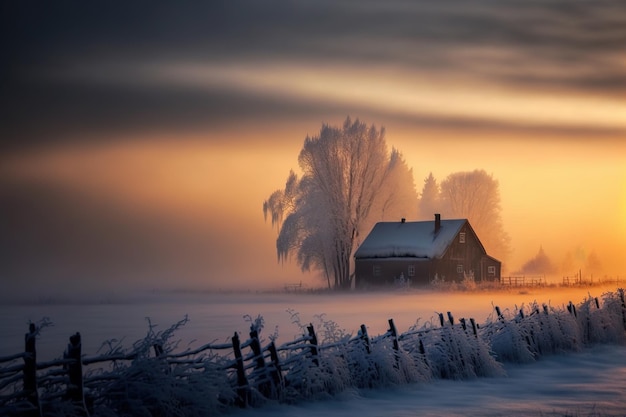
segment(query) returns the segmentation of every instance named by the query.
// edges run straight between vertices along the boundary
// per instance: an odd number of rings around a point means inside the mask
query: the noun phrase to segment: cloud
[[[35,9],[19,3],[11,6],[3,19],[3,43],[12,64],[3,69],[0,107],[7,120],[0,131],[4,146],[24,146],[97,132],[110,137],[121,131],[148,129],[188,129],[238,125],[271,119],[279,122],[295,118],[319,121],[331,113],[350,114],[365,112],[446,128],[539,129],[588,132],[602,134],[624,134],[621,126],[569,126],[565,124],[518,120],[500,120],[498,116],[465,114],[456,110],[435,112],[415,102],[429,85],[442,91],[441,99],[453,106],[456,98],[441,87],[461,84],[477,92],[476,104],[483,105],[480,95],[486,85],[489,90],[552,96],[565,105],[592,97],[600,104],[619,100],[626,91],[626,74],[621,49],[626,39],[626,6],[611,1],[598,4],[560,0],[551,2],[491,1],[470,5],[463,2],[345,2],[323,1],[312,3],[272,1],[260,3],[238,0],[227,2],[189,2],[182,4],[108,2],[104,4],[75,3],[47,4]],[[183,84],[180,77],[162,77],[190,64],[214,71],[243,70],[239,81],[233,72],[224,84],[219,77],[207,85]],[[402,83],[391,87],[391,108],[385,108],[382,93],[373,98],[370,89],[383,89],[400,78]],[[414,95],[413,100],[398,101],[399,90]],[[308,72],[310,76],[293,92],[291,86]],[[625,110],[618,108],[603,113],[616,118]],[[497,95],[486,98],[498,102],[502,97]],[[260,88],[265,77],[270,88]],[[381,73],[370,68],[389,68]]]

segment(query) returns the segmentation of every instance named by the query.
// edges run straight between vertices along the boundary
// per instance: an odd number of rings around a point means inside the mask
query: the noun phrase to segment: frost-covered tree
[[[367,234],[375,222],[387,219],[397,219],[411,217],[416,212],[417,198],[412,171],[407,165],[399,151],[387,149],[384,130],[347,118],[341,128],[323,124],[318,136],[306,137],[298,159],[302,174],[300,180],[292,171],[289,175],[285,189],[276,191],[262,204],[265,217],[271,216],[272,224],[278,227],[277,250],[279,262],[294,254],[302,270],[319,270],[326,279],[329,287],[340,289],[349,288],[351,283],[352,255],[361,237]]]
[[[440,190],[439,185],[431,172],[428,177],[424,181],[424,185],[419,200],[418,209],[420,218],[425,219],[431,219],[435,213],[440,213]]]
[[[510,238],[503,228],[501,217],[501,211],[499,185],[497,180],[483,170],[476,170],[469,172],[458,172],[449,175],[440,185],[442,214],[448,217],[467,218],[479,237],[488,252],[493,256],[502,260],[506,258],[510,250]]]
[[[363,231],[367,232],[379,221],[392,221],[401,219],[402,217],[409,218],[415,218],[417,199],[413,171],[407,164],[399,150],[393,147],[386,162],[385,178],[381,188],[378,192],[378,196],[372,201],[371,215],[365,219]]]
[[[294,210],[299,185],[297,175],[292,171],[290,171],[286,183],[285,188],[277,190],[263,203],[263,210],[266,221],[268,213],[270,212],[272,225],[275,225],[279,228],[283,221],[285,213],[288,213]]]

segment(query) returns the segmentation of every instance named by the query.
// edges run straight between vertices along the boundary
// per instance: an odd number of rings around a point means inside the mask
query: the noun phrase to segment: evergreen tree
[[[551,274],[555,273],[557,269],[553,263],[545,253],[542,246],[540,246],[538,253],[531,259],[526,262],[522,267],[519,272],[523,274]]]
[[[426,220],[432,219],[433,215],[441,211],[440,200],[440,188],[431,171],[428,177],[424,180],[424,184],[420,198],[418,208],[419,218]]]

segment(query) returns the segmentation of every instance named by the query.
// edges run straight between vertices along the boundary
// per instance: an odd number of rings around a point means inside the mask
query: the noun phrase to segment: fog
[[[321,2],[308,6],[279,1],[263,6],[239,1],[188,7],[105,5],[46,5],[37,10],[18,3],[3,12],[1,40],[11,64],[2,69],[0,145],[0,278],[9,298],[78,297],[139,290],[194,289],[280,289],[288,282],[302,282],[307,289],[325,286],[316,273],[302,273],[294,262],[277,263],[275,247],[276,230],[263,221],[262,201],[276,189],[281,188],[290,169],[298,170],[297,157],[306,136],[318,133],[322,123],[339,124],[348,116],[386,128],[388,145],[399,148],[413,172],[418,192],[430,171],[440,180],[453,172],[483,169],[500,182],[503,228],[511,237],[512,253],[502,262],[505,275],[516,271],[542,248],[558,269],[549,279],[556,282],[579,271],[589,280],[626,275],[626,262],[621,254],[626,244],[626,135],[622,46],[625,38],[623,4],[601,4],[493,2],[469,9],[462,1],[446,8],[425,2],[376,4]],[[598,260],[593,271],[585,267],[592,252]]]
[[[0,312],[2,339],[0,346],[0,356],[13,354],[23,348],[23,336],[29,321],[38,322],[46,316],[54,326],[44,328],[38,340],[38,356],[42,360],[51,360],[61,354],[69,336],[77,331],[81,331],[84,354],[94,356],[106,340],[117,339],[126,347],[145,336],[148,330],[148,317],[160,332],[187,316],[190,321],[176,332],[175,340],[180,340],[181,349],[187,346],[198,346],[211,342],[227,342],[235,331],[244,336],[249,332],[250,322],[246,315],[253,319],[260,315],[264,320],[263,338],[276,334],[280,345],[301,335],[302,331],[295,322],[299,320],[303,324],[313,323],[320,333],[327,321],[335,322],[339,329],[354,335],[362,323],[366,325],[371,336],[385,333],[388,328],[388,319],[393,318],[399,332],[406,332],[411,326],[431,321],[438,326],[438,313],[451,312],[456,320],[474,318],[480,325],[493,316],[496,305],[506,314],[516,314],[519,309],[534,302],[561,309],[570,302],[578,303],[590,296],[598,297],[625,284],[621,282],[591,287],[563,287],[505,288],[495,291],[442,291],[430,289],[403,291],[331,293],[237,292],[111,290],[72,298],[63,294],[25,300],[3,296]]]
[[[194,138],[184,143],[138,141],[122,144],[48,150],[19,155],[5,163],[1,190],[4,231],[2,238],[4,276],[11,291],[26,290],[32,294],[63,293],[125,288],[276,289],[289,282],[303,282],[307,288],[323,287],[325,282],[313,273],[301,273],[294,262],[278,263],[275,249],[276,229],[263,221],[262,202],[274,189],[282,187],[289,169],[295,167],[301,136],[294,133],[294,145],[290,151],[261,146],[243,150],[202,143]],[[564,276],[582,272],[589,280],[626,275],[626,268],[621,254],[626,229],[623,154],[591,145],[568,144],[567,152],[546,155],[544,144],[476,142],[454,146],[471,156],[473,148],[498,150],[498,155],[476,159],[500,184],[504,230],[511,236],[512,254],[504,262],[505,275],[517,271],[542,248],[558,269],[548,278],[557,283]],[[472,166],[461,157],[436,158],[438,146],[416,146],[407,142],[405,154],[419,188],[430,170],[441,177]],[[531,166],[530,156],[511,158],[499,155],[513,154],[525,146],[534,146],[538,155]],[[597,254],[601,270],[585,270],[590,252]],[[399,145],[389,128],[388,140]],[[594,167],[584,170],[579,168],[583,163]],[[563,268],[570,253],[569,269]]]

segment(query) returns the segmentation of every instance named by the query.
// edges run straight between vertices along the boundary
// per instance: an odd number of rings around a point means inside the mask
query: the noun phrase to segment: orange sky
[[[626,275],[626,94],[623,5],[603,3],[601,7],[558,0],[549,4],[510,2],[470,7],[458,0],[453,7],[427,2],[362,3],[346,14],[345,5],[323,0],[310,5],[280,1],[270,7],[233,1],[219,7],[211,2],[186,9],[119,7],[114,1],[99,10],[86,3],[71,14],[51,3],[41,15],[16,4],[6,29],[10,62],[2,78],[0,141],[0,198],[5,230],[0,239],[3,279],[22,290],[34,283],[82,285],[87,290],[94,284],[122,282],[141,287],[273,287],[302,280],[310,286],[324,285],[314,274],[301,274],[295,264],[276,264],[275,230],[263,221],[262,201],[283,185],[290,169],[298,170],[297,157],[306,136],[316,134],[323,123],[341,124],[347,115],[386,128],[388,145],[398,147],[412,168],[418,192],[430,171],[440,181],[453,172],[483,169],[500,182],[503,226],[510,235],[513,252],[504,265],[505,273],[515,271],[542,247],[558,266],[568,251],[582,258],[595,251],[607,275]]]
[[[297,169],[297,157],[305,132],[294,132],[291,138],[275,141],[289,146],[277,146],[258,137],[258,145],[242,148],[225,144],[215,145],[205,142],[206,134],[200,132],[173,142],[152,136],[130,141],[42,150],[32,154],[25,152],[3,166],[10,177],[47,182],[69,188],[96,201],[119,207],[130,216],[147,215],[174,221],[181,228],[211,228],[213,235],[208,248],[205,240],[199,240],[198,256],[202,259],[204,251],[217,253],[206,264],[196,259],[192,276],[181,280],[180,286],[245,287],[252,281],[260,287],[279,286],[286,282],[304,280],[309,286],[320,286],[324,283],[312,274],[301,275],[295,265],[279,265],[276,261],[274,241],[276,234],[269,223],[263,223],[262,201],[275,189],[283,186],[289,169]],[[450,138],[450,133],[399,130],[387,125],[388,143],[402,150],[409,165],[413,167],[418,192],[430,171],[440,180],[455,171],[484,169],[500,182],[504,228],[511,235],[513,252],[505,267],[511,273],[536,254],[541,245],[558,266],[567,251],[596,251],[607,275],[626,274],[626,263],[621,255],[626,244],[626,145],[620,141],[606,141],[596,144],[592,141],[532,140],[516,137],[492,138],[481,135],[468,139]],[[164,281],[156,286],[168,286]]]

